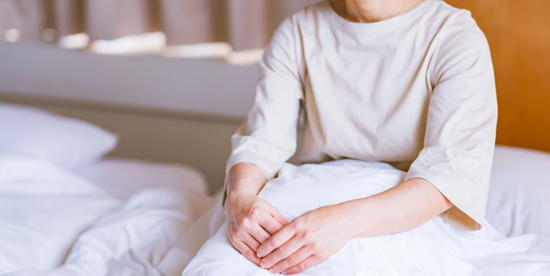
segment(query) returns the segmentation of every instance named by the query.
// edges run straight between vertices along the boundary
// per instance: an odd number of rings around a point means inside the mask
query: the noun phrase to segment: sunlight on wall
[[[232,64],[239,65],[248,65],[258,63],[261,58],[262,58],[264,51],[264,49],[248,49],[250,50],[236,51],[232,52],[226,57],[226,61]]]
[[[202,44],[197,44],[174,46],[167,46],[164,55],[168,57],[177,57],[200,58],[223,58],[229,55],[232,51],[232,47],[227,43],[200,43]]]
[[[83,33],[79,33],[77,34],[69,35],[60,37],[57,42],[57,44],[60,48],[67,49],[85,49],[89,43],[89,37],[87,34]]]
[[[5,33],[5,37],[4,37],[6,41],[11,42],[16,42],[19,40],[20,36],[20,31],[17,29],[7,29]]]
[[[236,65],[248,65],[257,63],[263,55],[264,49],[252,49],[240,51],[234,51],[229,43],[219,42],[217,43],[206,43],[189,45],[171,46],[166,47],[164,55],[168,57],[187,58],[213,58],[222,59],[229,63]]]
[[[164,33],[160,32],[154,32],[150,33],[127,36],[112,40],[100,40],[90,41],[88,34],[82,33],[64,36],[58,39],[57,44],[60,48],[67,49],[85,49],[93,53],[108,55],[131,55],[150,54],[159,55],[171,58],[211,58],[224,60],[229,63],[237,65],[248,65],[257,63],[263,55],[264,49],[252,49],[241,51],[233,51],[230,44],[223,42],[194,44],[188,45],[166,45],[166,37]],[[17,37],[13,33],[12,37]]]
[[[143,34],[127,36],[112,40],[96,40],[91,42],[89,46],[89,50],[94,53],[102,54],[117,55],[140,54],[153,54],[162,53],[166,44],[166,37],[164,33],[160,32],[155,32]]]

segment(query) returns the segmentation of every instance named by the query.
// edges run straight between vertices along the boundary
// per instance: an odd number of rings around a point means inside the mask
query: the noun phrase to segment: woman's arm
[[[261,74],[257,86],[254,104],[246,120],[232,138],[233,150],[226,167],[227,173],[227,197],[224,205],[224,209],[228,222],[228,237],[235,248],[258,266],[260,260],[256,254],[256,249],[272,235],[287,223],[275,208],[256,195],[270,178],[274,177],[283,165],[296,151],[297,127],[303,95],[303,90],[297,58],[295,34],[296,30],[292,18],[288,18],[281,25],[275,33],[260,62]]]
[[[349,201],[340,204],[327,206],[308,212],[297,218],[284,227],[259,247],[258,252],[258,257],[263,257],[260,266],[268,269],[274,273],[292,274],[297,273],[323,261],[338,251],[349,239],[357,237],[371,237],[400,232],[412,229],[424,223],[439,214],[449,209],[452,205],[432,184],[422,178],[412,178],[386,191],[370,197]]]
[[[224,212],[228,220],[228,235],[233,246],[248,259],[257,265],[261,262],[256,253],[261,243],[265,242],[274,233],[280,230],[287,222],[280,214],[276,208],[266,202],[257,195],[267,181],[266,177],[259,168],[252,164],[248,163],[238,163],[232,167],[228,175],[227,186],[227,196],[224,206]]]
[[[267,179],[260,169],[254,165],[249,163],[238,163],[232,167],[228,175],[227,184],[226,190],[227,188],[228,198],[236,194],[245,193],[258,194],[262,187],[267,183]]]
[[[424,223],[445,211],[453,206],[451,202],[442,195],[440,191],[429,182],[420,178],[412,178],[382,193],[370,197],[342,203],[342,207],[345,214],[353,215],[352,226],[352,237],[369,237],[401,232],[412,229]]]

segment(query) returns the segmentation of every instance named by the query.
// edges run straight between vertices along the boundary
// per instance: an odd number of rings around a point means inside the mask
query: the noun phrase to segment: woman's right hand
[[[228,221],[228,233],[229,239],[233,246],[248,259],[259,266],[260,260],[257,255],[257,251],[260,245],[285,225],[288,223],[275,207],[270,204],[248,189],[242,189],[234,188],[228,194],[224,206],[224,211]]]

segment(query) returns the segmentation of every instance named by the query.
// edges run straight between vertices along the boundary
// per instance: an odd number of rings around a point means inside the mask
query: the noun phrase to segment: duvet
[[[299,275],[367,275],[372,276],[393,275],[397,276],[414,275],[428,275],[432,276],[463,275],[473,276],[484,275],[514,276],[521,275],[550,275],[550,240],[539,235],[526,235],[507,238],[497,232],[486,221],[482,230],[471,232],[456,230],[440,218],[436,217],[426,223],[412,230],[396,234],[350,240],[342,249],[326,261],[303,272]],[[289,221],[310,210],[323,206],[372,195],[386,190],[400,183],[405,173],[385,164],[352,160],[341,160],[322,164],[312,164],[300,166],[285,164],[280,172],[279,177],[268,182],[259,195],[278,208],[282,215]],[[200,275],[272,275],[268,271],[255,266],[231,246],[226,233],[227,226],[225,222],[202,247],[183,272],[183,276]]]
[[[205,194],[194,191],[183,193],[151,188],[138,191],[125,200],[113,197],[91,183],[48,162],[19,154],[0,152],[0,274],[13,275],[162,275],[155,267],[170,247],[212,203],[212,199]]]

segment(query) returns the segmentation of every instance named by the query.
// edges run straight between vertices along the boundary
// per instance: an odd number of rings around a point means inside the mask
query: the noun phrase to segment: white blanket
[[[413,275],[514,275],[550,275],[550,240],[536,235],[529,235],[507,238],[496,232],[487,222],[481,231],[467,232],[454,229],[437,216],[426,223],[412,230],[401,233],[370,238],[359,238],[351,240],[338,252],[326,261],[303,272],[299,275],[394,275],[398,276]],[[283,167],[278,178],[269,181],[259,195],[278,208],[282,215],[289,221],[308,211],[323,206],[363,197],[367,197],[386,190],[400,183],[405,174],[385,164],[364,162],[353,160],[341,160],[318,165],[306,165],[298,167],[288,164]],[[226,230],[227,225],[223,224],[215,235],[208,240],[183,272],[183,276],[200,275],[272,275],[268,271],[257,267],[234,249],[228,240]]]
[[[164,189],[147,189],[136,192],[124,201],[107,194],[93,184],[44,161],[9,153],[0,153],[0,274],[17,275],[162,275],[155,267],[170,247],[192,224],[195,220],[213,204],[213,200],[205,194],[198,191],[190,190],[180,193]]]

